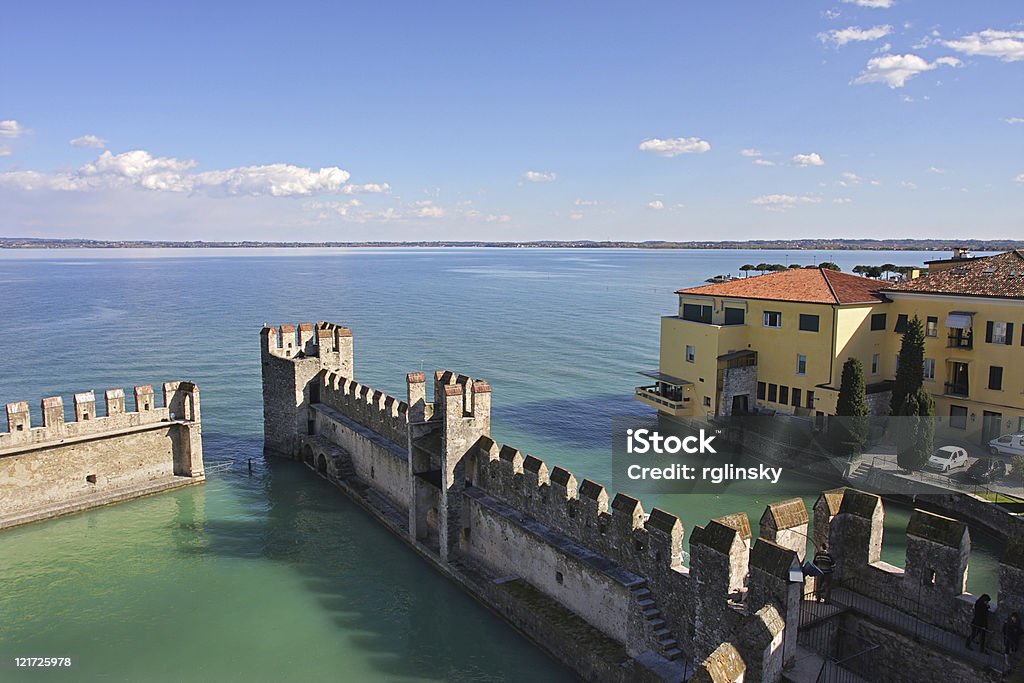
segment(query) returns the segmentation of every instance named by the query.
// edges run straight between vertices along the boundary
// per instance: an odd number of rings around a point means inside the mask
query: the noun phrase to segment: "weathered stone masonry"
[[[74,420],[67,421],[62,397],[51,397],[41,400],[42,426],[33,427],[28,403],[22,402],[6,404],[8,432],[0,432],[0,529],[204,481],[203,461],[198,387],[189,382],[171,382],[163,384],[163,406],[158,406],[152,385],[134,387],[135,411],[126,410],[125,390],[118,388],[105,391],[105,415],[99,415],[94,391],[74,394]]]
[[[339,485],[436,566],[589,681],[681,680],[697,669],[695,680],[776,681],[795,674],[798,659],[844,650],[844,632],[877,641],[875,656],[857,673],[879,681],[996,680],[993,673],[964,653],[943,649],[918,633],[906,634],[893,615],[909,619],[961,639],[974,597],[964,592],[969,536],[960,522],[915,510],[909,529],[906,569],[880,563],[882,507],[879,497],[844,488],[824,493],[814,507],[813,525],[802,499],[784,501],[767,506],[756,543],[746,514],[729,515],[693,528],[687,556],[683,549],[684,528],[677,516],[656,508],[647,513],[640,501],[622,492],[612,498],[603,486],[493,440],[490,435],[491,385],[447,370],[431,376],[432,402],[425,373],[408,374],[406,402],[354,381],[352,331],[329,323],[263,329],[261,336],[266,448],[272,453],[302,460]],[[800,568],[809,535],[830,539],[839,567],[840,594],[850,604],[801,623],[807,604]],[[1004,561],[996,625],[1019,605],[1024,576],[1024,553],[1011,549]],[[877,665],[908,654],[927,665],[886,672]],[[800,638],[825,628],[832,639],[821,654]]]

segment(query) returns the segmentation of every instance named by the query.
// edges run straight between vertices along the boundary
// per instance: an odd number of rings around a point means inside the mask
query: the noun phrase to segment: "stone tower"
[[[297,326],[288,324],[277,327],[264,327],[261,332],[261,355],[264,416],[264,448],[278,454],[293,458],[298,457],[298,435],[309,433],[309,404],[318,402],[319,397],[309,395],[318,390],[319,385],[311,382],[322,371],[336,372],[347,378],[353,378],[353,342],[351,329],[326,322],[318,322],[315,326],[311,323],[302,323]]]

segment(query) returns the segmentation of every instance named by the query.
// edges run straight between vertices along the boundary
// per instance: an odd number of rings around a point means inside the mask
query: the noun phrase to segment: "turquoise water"
[[[499,439],[584,476],[610,484],[610,417],[647,410],[631,399],[637,371],[657,367],[659,318],[675,309],[674,291],[745,263],[835,261],[847,270],[857,263],[918,264],[935,253],[455,249],[381,250],[126,250],[0,251],[0,287],[4,325],[0,341],[0,403],[29,399],[36,414],[42,396],[176,379],[194,380],[201,387],[206,461],[235,464],[211,475],[205,485],[5,532],[0,535],[0,654],[75,657],[74,672],[26,672],[0,666],[0,680],[391,680],[571,680],[569,673],[432,570],[334,489],[295,463],[263,460],[258,332],[262,324],[330,319],[355,329],[356,375],[362,382],[402,396],[406,371],[451,367],[494,384],[494,431]],[[644,499],[679,514],[688,530],[713,516],[746,509],[755,523],[768,500],[741,496],[679,495]],[[982,539],[972,558],[971,587],[992,590],[996,548]],[[889,509],[885,558],[902,565],[900,534],[908,511]]]

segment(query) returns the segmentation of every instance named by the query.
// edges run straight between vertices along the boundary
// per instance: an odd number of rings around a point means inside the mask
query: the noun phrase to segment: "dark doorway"
[[[732,407],[731,411],[733,415],[745,415],[748,411],[748,395],[744,394],[734,396],[732,400]]]
[[[1001,413],[985,411],[983,413],[982,438],[982,444],[987,444],[987,442],[1001,435],[1001,421],[1002,417]]]

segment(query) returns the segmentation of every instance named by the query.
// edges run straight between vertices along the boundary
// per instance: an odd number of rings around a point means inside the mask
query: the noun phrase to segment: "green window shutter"
[[[1014,324],[1010,322],[1006,322],[1006,328],[1005,345],[1012,345]]]
[[[993,331],[994,325],[993,321],[987,321],[986,326],[986,343],[991,343],[993,338]]]

